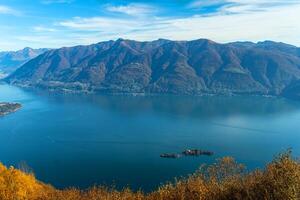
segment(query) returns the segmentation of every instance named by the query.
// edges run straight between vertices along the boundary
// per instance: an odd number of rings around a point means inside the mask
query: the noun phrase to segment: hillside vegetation
[[[2,116],[16,111],[21,108],[21,104],[17,103],[1,103],[0,101],[0,116]]]
[[[191,41],[174,41],[162,39],[150,42],[142,42],[120,39],[116,41],[108,41],[86,46],[80,46],[50,50],[26,63],[15,72],[4,80],[9,83],[23,86],[36,87],[53,90],[75,92],[120,93],[166,93],[191,95],[214,94],[247,94],[276,95],[296,98],[300,97],[299,88],[296,82],[300,80],[300,48],[287,44],[268,41],[256,43],[240,42],[225,44],[216,43],[210,40],[202,39]]]
[[[185,179],[178,180],[173,184],[167,184],[149,194],[145,194],[141,192],[133,192],[129,189],[125,189],[120,191],[103,187],[96,187],[86,190],[71,189],[59,190],[36,180],[33,174],[27,173],[12,167],[7,168],[0,163],[0,199],[3,200],[101,200],[200,200],[226,200],[231,199],[242,200],[257,200],[261,199],[268,200],[295,200],[300,199],[300,163],[291,157],[290,153],[285,153],[277,157],[262,170],[257,170],[250,173],[245,173],[244,166],[235,162],[233,158],[227,157],[219,160],[214,164],[210,166],[203,166],[194,174]]]

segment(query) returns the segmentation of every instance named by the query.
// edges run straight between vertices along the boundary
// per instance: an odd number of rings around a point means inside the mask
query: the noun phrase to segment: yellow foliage
[[[0,163],[0,199],[6,200],[6,199],[10,200],[11,199],[18,200],[37,199],[44,190],[44,185],[38,182],[32,174],[26,174],[12,167],[8,169]]]
[[[199,170],[194,174],[185,179],[177,180],[174,184],[170,183],[163,186],[149,194],[145,194],[142,192],[134,192],[129,189],[125,189],[121,191],[104,187],[94,187],[87,190],[80,190],[73,188],[62,190],[58,190],[48,185],[42,183],[36,180],[33,174],[23,172],[12,167],[7,168],[0,163],[0,200],[229,200],[260,200],[300,200],[300,166],[299,162],[291,158],[290,153],[285,153],[276,158],[262,170],[257,170],[247,174],[243,166],[235,162],[233,158],[228,157],[218,160],[218,162],[209,166],[201,166]]]

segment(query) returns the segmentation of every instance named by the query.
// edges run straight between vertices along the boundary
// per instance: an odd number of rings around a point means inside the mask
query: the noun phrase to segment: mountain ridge
[[[288,44],[269,41],[255,43],[247,42],[236,42],[223,44],[205,39],[201,39],[189,41],[175,41],[163,39],[147,42],[141,42],[132,40],[118,39],[84,46],[66,47],[47,51],[23,65],[14,73],[4,80],[9,83],[26,86],[68,91],[73,91],[121,93],[165,93],[195,95],[206,94],[251,94],[274,95],[287,95],[291,92],[295,93],[295,87],[291,86],[300,79],[300,48]]]
[[[4,51],[0,52],[0,74],[2,71],[3,76],[7,74],[9,74],[15,71],[16,69],[24,64],[31,59],[32,59],[48,50],[50,50],[45,48],[35,49],[28,47],[23,48],[23,49],[15,51]]]

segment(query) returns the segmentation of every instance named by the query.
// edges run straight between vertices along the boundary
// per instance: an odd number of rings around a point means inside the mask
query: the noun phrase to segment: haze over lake
[[[206,96],[202,97],[178,96],[146,96],[63,94],[28,90],[6,85],[0,85],[0,101],[19,102],[24,106],[20,111],[0,118],[0,159],[4,164],[17,166],[24,163],[29,166],[40,180],[61,188],[72,186],[84,188],[96,184],[114,184],[118,187],[130,186],[136,189],[150,190],[167,181],[172,181],[174,177],[183,176],[193,172],[202,164],[213,162],[216,158],[224,156],[231,156],[244,163],[251,169],[262,166],[272,159],[274,155],[291,147],[295,155],[300,155],[300,137],[299,133],[300,111],[300,102],[288,100],[283,98],[249,96],[237,97]],[[174,153],[182,151],[187,148],[196,148],[214,151],[215,156],[193,158],[187,157],[176,159],[165,159],[158,157],[162,153]]]

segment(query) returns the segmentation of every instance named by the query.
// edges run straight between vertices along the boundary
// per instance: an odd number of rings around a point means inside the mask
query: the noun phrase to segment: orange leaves
[[[35,177],[31,174],[26,174],[12,167],[8,168],[8,169],[1,164],[0,165],[0,199],[6,200],[7,199],[25,200],[31,198],[35,198],[41,192],[43,188],[41,184],[36,181]]]
[[[229,199],[238,200],[254,200],[258,199],[271,200],[276,199],[295,200],[300,199],[300,165],[298,161],[293,160],[289,152],[281,155],[272,162],[266,166],[265,170],[257,170],[250,173],[246,173],[243,165],[237,164],[233,158],[227,157],[218,160],[215,164],[208,166],[203,166],[194,174],[185,179],[180,179],[173,183],[166,184],[154,192],[147,194],[140,192],[134,192],[129,189],[118,191],[112,188],[100,187],[93,187],[88,190],[80,190],[73,188],[62,190],[58,190],[52,187],[37,181],[32,174],[25,173],[12,167],[7,168],[0,163],[0,200],[225,200]]]

